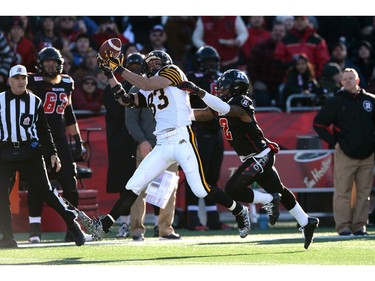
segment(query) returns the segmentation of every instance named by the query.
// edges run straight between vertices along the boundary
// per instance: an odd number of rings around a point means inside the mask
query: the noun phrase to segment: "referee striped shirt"
[[[0,138],[2,142],[19,142],[31,140],[39,140],[38,127],[42,128],[47,125],[47,131],[49,128],[46,121],[39,120],[42,116],[45,120],[42,103],[39,97],[31,93],[26,92],[19,96],[15,95],[9,90],[4,92],[0,93]],[[41,121],[41,124],[38,123]]]

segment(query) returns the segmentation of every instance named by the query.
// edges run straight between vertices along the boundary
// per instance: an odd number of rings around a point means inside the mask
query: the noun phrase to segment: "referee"
[[[12,185],[12,180],[16,171],[30,184],[30,188],[39,193],[45,202],[53,208],[61,215],[73,237],[76,245],[81,247],[85,242],[85,236],[76,220],[76,212],[68,209],[62,198],[53,189],[47,176],[44,159],[50,159],[52,167],[58,172],[61,167],[60,161],[45,117],[41,99],[25,89],[28,83],[28,76],[26,68],[22,65],[16,65],[11,68],[9,74],[9,79],[10,89],[0,93],[0,213],[0,229],[3,234],[0,244],[0,248],[17,248],[18,246],[13,234],[11,223],[11,219],[9,195]]]

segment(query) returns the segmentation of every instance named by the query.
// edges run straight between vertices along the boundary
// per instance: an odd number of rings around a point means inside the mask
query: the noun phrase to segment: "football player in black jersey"
[[[276,192],[281,194],[281,202],[290,213],[298,222],[305,237],[304,248],[307,249],[312,241],[314,232],[319,223],[319,219],[308,216],[296,200],[294,195],[281,181],[277,171],[274,165],[275,159],[275,155],[279,150],[279,146],[265,137],[256,120],[253,104],[248,95],[250,82],[246,74],[242,71],[235,69],[231,69],[224,72],[217,82],[217,89],[219,98],[208,93],[191,82],[182,82],[178,87],[188,92],[192,95],[198,95],[210,108],[219,113],[218,119],[220,125],[223,129],[224,134],[229,143],[239,156],[243,163],[230,178],[226,184],[225,191],[235,200],[251,203],[257,203],[257,193],[248,187],[255,181],[269,193],[274,193]],[[214,117],[213,112],[208,108],[200,110],[194,109],[194,115],[197,120],[206,120]]]
[[[212,186],[216,186],[220,176],[221,165],[223,160],[224,146],[222,131],[220,125],[215,120],[204,122],[194,121],[191,126],[196,136],[199,151],[203,167],[206,177],[206,181]],[[186,74],[189,81],[191,81],[208,92],[214,94],[216,90],[216,83],[221,74],[219,71],[220,65],[220,57],[216,49],[208,45],[204,45],[198,49],[195,55],[196,65],[196,71],[191,71]],[[213,201],[206,197],[204,198],[206,214],[206,226],[201,223],[198,215],[199,205],[199,198],[195,196],[190,187],[186,189],[187,227],[190,230],[208,230],[231,229],[230,226],[221,222],[217,206]],[[197,96],[190,96],[191,108],[205,108],[206,104]]]
[[[76,157],[81,157],[84,150],[79,128],[72,106],[71,96],[74,89],[74,80],[68,75],[62,73],[64,60],[61,55],[60,51],[53,47],[45,47],[37,54],[37,73],[33,73],[29,74],[29,81],[28,88],[42,100],[47,121],[50,127],[55,144],[62,163],[62,168],[58,173],[51,168],[49,173],[50,179],[56,179],[63,190],[63,197],[76,207],[79,199],[77,188],[76,168],[66,135],[66,131],[74,140]],[[29,243],[40,243],[41,239],[41,229],[40,227],[43,202],[40,196],[29,190],[28,195],[28,201],[30,230]],[[71,242],[72,238],[71,234],[67,231],[64,241]]]

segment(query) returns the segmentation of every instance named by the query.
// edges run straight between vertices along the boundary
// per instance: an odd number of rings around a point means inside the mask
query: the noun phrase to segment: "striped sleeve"
[[[175,86],[179,84],[186,79],[183,78],[183,74],[182,72],[177,66],[173,65],[168,65],[160,70],[158,75],[164,77],[168,79],[173,83],[170,85],[174,85]]]

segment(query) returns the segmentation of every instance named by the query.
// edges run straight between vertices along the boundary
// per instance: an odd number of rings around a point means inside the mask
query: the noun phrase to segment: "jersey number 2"
[[[225,136],[227,140],[233,140],[232,134],[229,128],[228,121],[226,118],[220,118],[219,121],[220,126],[223,128],[224,137]]]

